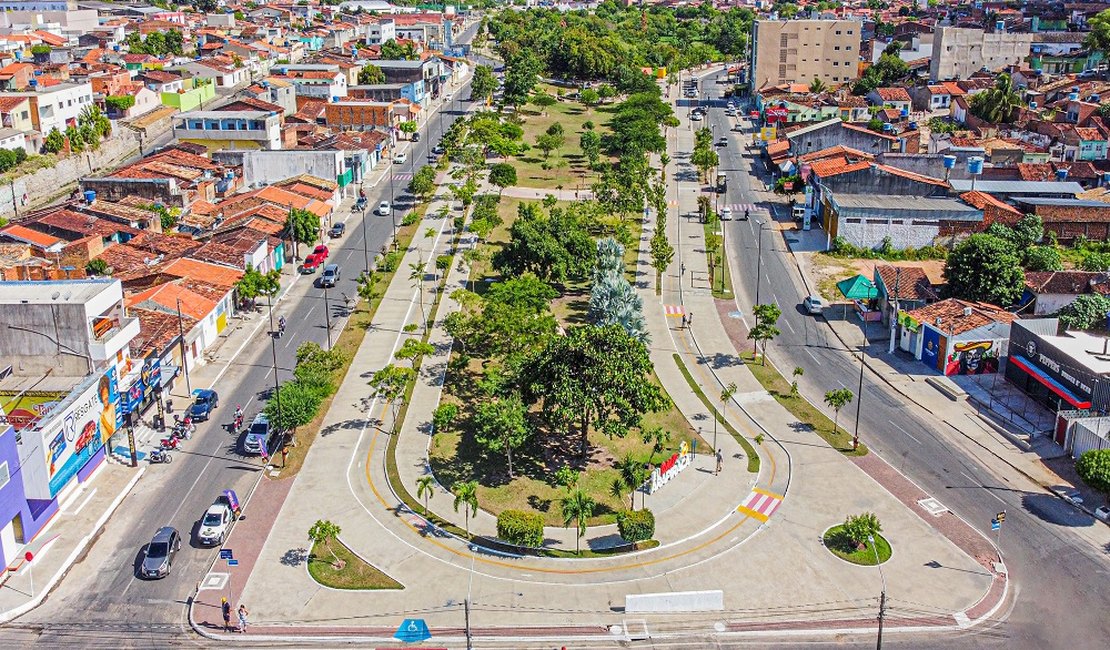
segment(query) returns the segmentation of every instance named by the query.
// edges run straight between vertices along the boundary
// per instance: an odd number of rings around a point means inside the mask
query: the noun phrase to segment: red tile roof
[[[1008,324],[1016,320],[1016,315],[994,305],[980,302],[971,302],[954,299],[948,299],[907,312],[910,316],[920,323],[927,324],[943,332],[954,336],[998,322]]]
[[[875,268],[876,272],[881,279],[888,296],[893,298],[897,293],[898,299],[927,302],[937,300],[939,296],[933,287],[924,270],[920,267],[882,265]]]

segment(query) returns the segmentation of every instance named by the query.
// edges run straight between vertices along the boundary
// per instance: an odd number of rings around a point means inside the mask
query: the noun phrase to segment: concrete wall
[[[881,245],[885,237],[891,237],[893,248],[900,249],[911,247],[919,247],[931,245],[940,232],[939,223],[932,225],[910,225],[907,218],[895,220],[877,216],[870,218],[839,218],[837,235],[844,238],[857,247],[875,248]],[[903,223],[894,223],[899,220]]]
[[[723,591],[719,590],[712,591],[678,592],[647,594],[630,594],[626,595],[625,613],[720,611],[724,609],[723,598]]]
[[[307,174],[327,180],[334,181],[345,171],[345,166],[343,152],[335,150],[315,151],[297,150],[287,151],[212,151],[212,159],[226,165],[243,165],[243,181],[245,185],[268,184],[281,181],[300,174]]]
[[[86,321],[84,304],[27,304],[23,305],[6,305],[0,312],[0,358],[13,365],[16,374],[27,375],[49,372],[63,376],[80,376],[91,371],[91,360],[88,356],[89,325]]]
[[[987,33],[981,29],[946,27],[939,27],[934,34],[934,46],[930,66],[930,79],[934,81],[965,78],[985,67],[993,71],[1015,63],[1022,64],[1029,55],[1033,34]]]
[[[967,171],[967,158],[977,154],[966,152],[954,152],[950,151],[943,154],[920,154],[886,153],[882,154],[877,158],[880,163],[933,178],[944,179],[946,170],[943,165],[943,159],[946,154],[956,155],[957,159],[956,167],[950,170],[949,179],[969,179],[970,175]]]

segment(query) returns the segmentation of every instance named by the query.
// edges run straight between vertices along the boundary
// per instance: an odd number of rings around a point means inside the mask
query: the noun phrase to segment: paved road
[[[82,561],[76,564],[44,604],[0,631],[2,641],[32,640],[53,646],[76,642],[76,647],[133,645],[144,646],[191,642],[192,634],[183,618],[184,603],[207,569],[216,550],[191,544],[197,520],[222,489],[235,489],[242,499],[258,481],[262,461],[240,454],[241,439],[226,432],[237,403],[242,404],[249,420],[261,407],[274,382],[272,353],[265,323],[215,384],[221,403],[212,420],[202,424],[170,465],[154,466],[133,490]],[[327,337],[323,290],[312,286],[313,275],[299,278],[273,314],[283,313],[290,324],[286,336],[276,341],[278,376],[281,381],[290,378],[297,346],[309,340],[325,346]],[[341,331],[336,322],[343,314],[341,294],[356,295],[356,279],[364,265],[362,223],[346,201],[335,217],[348,220],[347,236],[330,244],[332,261],[341,264],[343,281],[329,293],[335,337]],[[186,537],[170,576],[160,581],[145,581],[135,578],[141,549],[158,527],[172,524]],[[408,161],[392,172],[398,175],[409,175],[427,163],[429,150],[464,108],[470,90],[466,86],[454,90],[455,97],[443,116],[427,120],[419,143],[402,143],[408,153]],[[391,220],[368,213],[364,224],[370,258],[385,245],[392,231]],[[392,196],[388,172],[378,185],[365,188],[371,206]],[[402,196],[408,179],[395,180],[392,192],[399,205],[394,217],[399,221],[412,198]]]
[[[860,439],[953,511],[987,530],[990,519],[1001,509],[1009,511],[1001,544],[1018,598],[1003,626],[962,639],[944,639],[944,647],[978,647],[1002,645],[1027,648],[1066,647],[1101,647],[1110,631],[1104,605],[1110,597],[1107,558],[1067,531],[1068,526],[1090,525],[1094,522],[1019,477],[1000,477],[956,450],[943,432],[876,377],[865,376],[860,425]],[[801,390],[811,401],[820,404],[826,389],[846,387],[857,393],[860,367],[826,325],[797,309],[805,291],[797,284],[798,273],[778,232],[764,231],[760,302],[774,301],[783,309],[779,336],[769,350],[781,367],[804,367]],[[763,187],[757,177],[766,178],[762,160],[744,154],[743,143],[751,138],[751,124],[745,120],[743,133],[730,132],[730,144],[720,150],[721,168],[729,174],[728,190],[722,202],[737,205],[757,203],[751,187]],[[747,315],[756,291],[758,220],[727,223],[726,244],[743,271],[735,289]],[[708,117],[718,137],[729,129],[733,120],[716,108]],[[889,586],[894,606],[908,611],[913,605],[897,601],[898,585]],[[840,418],[850,427],[856,409],[853,403]],[[752,216],[766,220],[765,211]]]

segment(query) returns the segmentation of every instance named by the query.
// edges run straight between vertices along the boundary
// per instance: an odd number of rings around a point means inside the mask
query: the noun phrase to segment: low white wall
[[[625,613],[643,613],[656,612],[661,613],[711,611],[720,611],[724,609],[723,600],[723,590],[709,591],[676,592],[649,594],[626,594]]]

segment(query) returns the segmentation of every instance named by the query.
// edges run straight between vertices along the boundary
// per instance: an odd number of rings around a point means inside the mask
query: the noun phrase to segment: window
[[[842,31],[840,30],[835,30],[835,34],[837,35],[841,35],[842,33]]]
[[[845,221],[850,224],[858,224],[862,221],[858,218],[846,218]]]
[[[841,50],[841,48],[840,46],[836,46],[833,48],[837,51]]]

